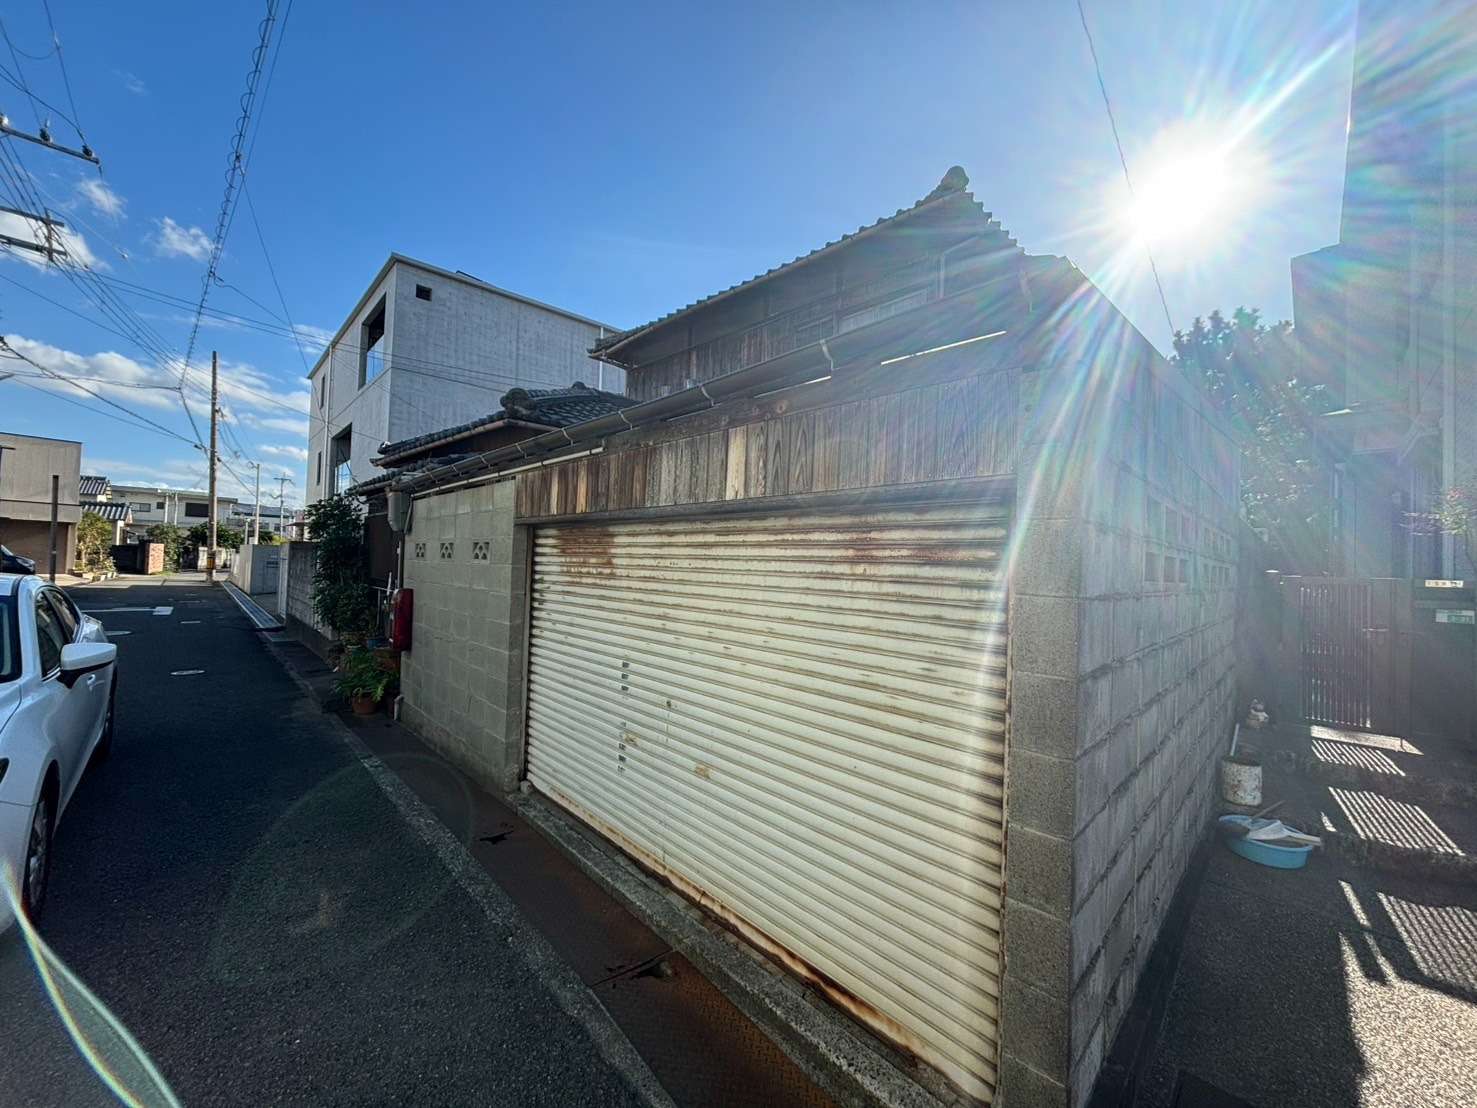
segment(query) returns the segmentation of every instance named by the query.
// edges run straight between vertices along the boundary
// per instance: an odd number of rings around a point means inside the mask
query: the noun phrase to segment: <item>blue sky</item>
[[[1074,2],[534,5],[304,2],[292,6],[249,167],[249,192],[289,310],[284,313],[245,205],[231,228],[211,306],[274,325],[279,333],[213,319],[201,332],[194,365],[222,352],[238,474],[259,458],[265,475],[304,478],[304,369],[393,249],[623,327],[633,325],[756,273],[916,200],[955,162],[968,169],[975,194],[1029,252],[1065,254],[1086,271],[1163,351],[1170,346]],[[1354,12],[1351,0],[1216,3],[1087,1],[1087,13],[1140,199],[1158,221],[1188,191],[1211,208],[1193,228],[1148,229],[1174,324],[1244,303],[1277,318],[1290,315],[1289,257],[1336,241]],[[223,189],[226,156],[263,4],[155,3],[141,20],[137,6],[52,0],[80,124],[105,163],[102,177],[81,162],[12,141],[42,195],[81,238],[72,248],[172,352],[183,352]],[[189,439],[194,437],[175,393],[151,387],[177,379],[148,351],[98,325],[101,309],[65,278],[14,255],[0,255],[0,330],[16,348]],[[84,440],[85,468],[120,479],[198,485],[204,457],[187,442],[86,411],[23,363],[3,362],[1,429]],[[31,91],[71,114],[54,57],[44,14],[37,0],[4,13]],[[0,106],[18,128],[37,124],[24,93],[0,83]],[[1166,178],[1165,167],[1200,150],[1214,150],[1213,167]],[[305,335],[302,353],[274,317],[289,316]],[[68,122],[50,114],[57,142],[76,141]],[[16,61],[0,44],[0,65],[14,76]],[[70,398],[120,415],[91,396]]]

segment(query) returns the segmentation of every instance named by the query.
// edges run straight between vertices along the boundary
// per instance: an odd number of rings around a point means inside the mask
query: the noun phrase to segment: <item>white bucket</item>
[[[1245,764],[1226,758],[1221,760],[1221,782],[1223,798],[1227,803],[1245,807],[1260,807],[1262,800],[1262,765]]]

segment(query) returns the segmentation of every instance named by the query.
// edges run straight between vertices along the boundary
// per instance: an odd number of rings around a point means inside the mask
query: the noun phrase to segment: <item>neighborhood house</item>
[[[1230,738],[1234,695],[1232,627],[1237,566],[1237,454],[1211,412],[1083,274],[1062,258],[1029,255],[975,199],[957,166],[917,204],[747,281],[593,345],[630,400],[568,423],[526,414],[512,393],[501,414],[420,442],[462,440],[455,457],[414,456],[416,441],[380,451],[395,471],[366,492],[411,498],[398,556],[415,603],[411,647],[402,657],[403,716],[430,741],[493,786],[533,788],[713,913],[901,1052],[924,1085],[1011,1104],[1084,1104],[1211,807],[1212,770]],[[473,435],[518,421],[516,442],[473,441]]]

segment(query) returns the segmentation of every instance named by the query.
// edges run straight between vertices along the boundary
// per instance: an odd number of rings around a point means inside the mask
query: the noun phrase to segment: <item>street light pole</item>
[[[261,500],[261,463],[258,461],[254,463],[255,467],[254,517],[252,543],[259,544],[260,540]]]
[[[214,583],[218,534],[217,479],[218,391],[218,353],[213,351],[212,355],[208,476],[208,507],[209,515],[206,583]]]

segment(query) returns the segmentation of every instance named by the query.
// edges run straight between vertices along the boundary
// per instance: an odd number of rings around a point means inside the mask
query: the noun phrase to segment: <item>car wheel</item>
[[[93,761],[101,761],[107,758],[111,752],[115,723],[116,678],[113,687],[110,691],[104,723],[98,740],[94,748]]]
[[[28,839],[22,886],[22,906],[28,917],[35,919],[44,905],[49,879],[54,814],[52,800],[48,792],[43,792],[34,808]]]

